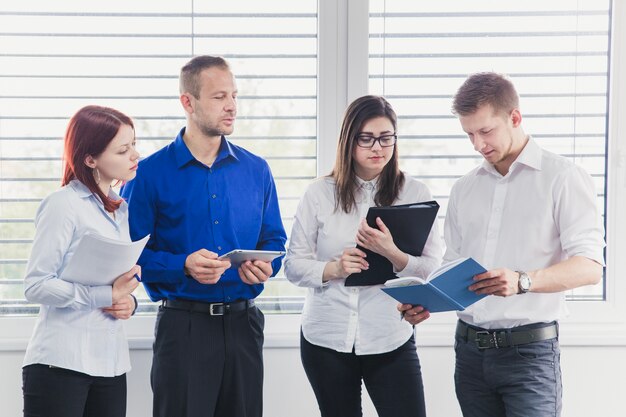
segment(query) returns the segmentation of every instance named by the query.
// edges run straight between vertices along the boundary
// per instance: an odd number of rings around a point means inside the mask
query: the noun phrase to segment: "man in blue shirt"
[[[187,63],[180,72],[180,101],[185,111],[187,123],[172,143],[140,162],[136,178],[124,186],[121,195],[128,200],[131,237],[135,240],[151,233],[151,238],[139,260],[143,273],[142,280],[151,299],[162,302],[157,316],[151,381],[154,396],[153,413],[154,417],[235,416],[242,417],[261,416],[263,372],[262,353],[264,316],[254,305],[254,299],[263,289],[263,283],[280,269],[281,260],[245,262],[235,269],[228,260],[219,260],[217,256],[234,249],[284,250],[286,236],[281,220],[274,181],[268,165],[263,159],[228,141],[224,136],[233,133],[237,109],[237,89],[235,79],[226,61],[220,57],[198,56]]]

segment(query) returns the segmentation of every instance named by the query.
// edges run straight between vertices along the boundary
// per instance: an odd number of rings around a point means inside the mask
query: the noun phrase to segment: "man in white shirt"
[[[459,313],[455,344],[456,356],[455,380],[457,397],[465,417],[530,416],[536,417],[559,416],[561,411],[561,376],[559,360],[558,321],[566,312],[565,290],[598,283],[602,279],[604,238],[603,227],[596,203],[596,194],[591,177],[582,169],[563,157],[541,149],[534,140],[524,133],[518,95],[512,83],[503,75],[492,73],[478,73],[469,77],[454,96],[453,110],[474,147],[485,159],[482,164],[457,181],[451,191],[444,232],[447,247],[444,262],[463,257],[473,257],[489,271],[476,276],[470,290],[489,296]]]

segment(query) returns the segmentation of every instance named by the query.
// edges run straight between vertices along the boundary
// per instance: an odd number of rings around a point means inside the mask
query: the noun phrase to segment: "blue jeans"
[[[456,394],[464,417],[560,417],[562,405],[562,388],[560,364],[560,351],[558,338],[505,348],[479,349],[474,341],[466,341],[456,338],[455,343],[456,361],[455,378]]]

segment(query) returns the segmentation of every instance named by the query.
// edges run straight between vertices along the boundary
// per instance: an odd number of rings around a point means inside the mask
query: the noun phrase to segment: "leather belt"
[[[531,327],[523,326],[507,329],[483,329],[469,325],[459,320],[457,324],[456,333],[456,337],[464,341],[475,343],[479,349],[502,348],[525,344],[557,338],[558,336],[558,324],[555,322],[542,324],[535,324]]]
[[[208,303],[196,301],[182,300],[173,300],[167,299],[162,301],[162,307],[165,308],[208,314],[212,316],[221,316],[233,312],[245,311],[255,305],[254,300],[241,300],[229,303]]]

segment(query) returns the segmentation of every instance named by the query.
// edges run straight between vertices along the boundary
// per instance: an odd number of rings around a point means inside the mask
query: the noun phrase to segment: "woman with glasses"
[[[73,256],[82,237],[89,232],[106,238],[129,242],[128,206],[110,187],[118,181],[127,181],[135,177],[139,155],[135,148],[135,132],[132,120],[121,112],[110,108],[92,105],[81,108],[70,120],[64,140],[64,174],[61,187],[43,200],[35,217],[36,230],[25,278],[25,296],[29,302],[41,304],[38,319],[24,358],[23,375],[24,417],[125,417],[127,395],[126,374],[130,369],[129,351],[121,320],[126,320],[134,313],[137,303],[132,293],[137,286],[140,269],[138,265],[118,277],[102,277],[114,281],[112,285],[85,285],[63,280],[63,272]]]
[[[309,289],[302,315],[301,357],[305,371],[314,391],[323,417],[361,417],[361,384],[363,380],[380,417],[425,416],[424,397],[420,366],[416,351],[413,327],[399,316],[396,302],[382,291],[380,285],[345,287],[345,278],[368,268],[368,260],[356,244],[385,257],[392,263],[397,276],[426,276],[440,264],[442,247],[436,225],[431,231],[421,257],[410,256],[397,248],[389,231],[381,220],[377,219],[377,228],[369,227],[364,219],[370,206],[387,206],[432,200],[427,186],[399,171],[396,114],[384,98],[377,96],[364,96],[354,101],[346,110],[339,139],[335,166],[331,174],[313,182],[302,197],[294,222],[285,264],[285,274],[292,283]],[[428,311],[417,314],[416,322],[428,319]]]

